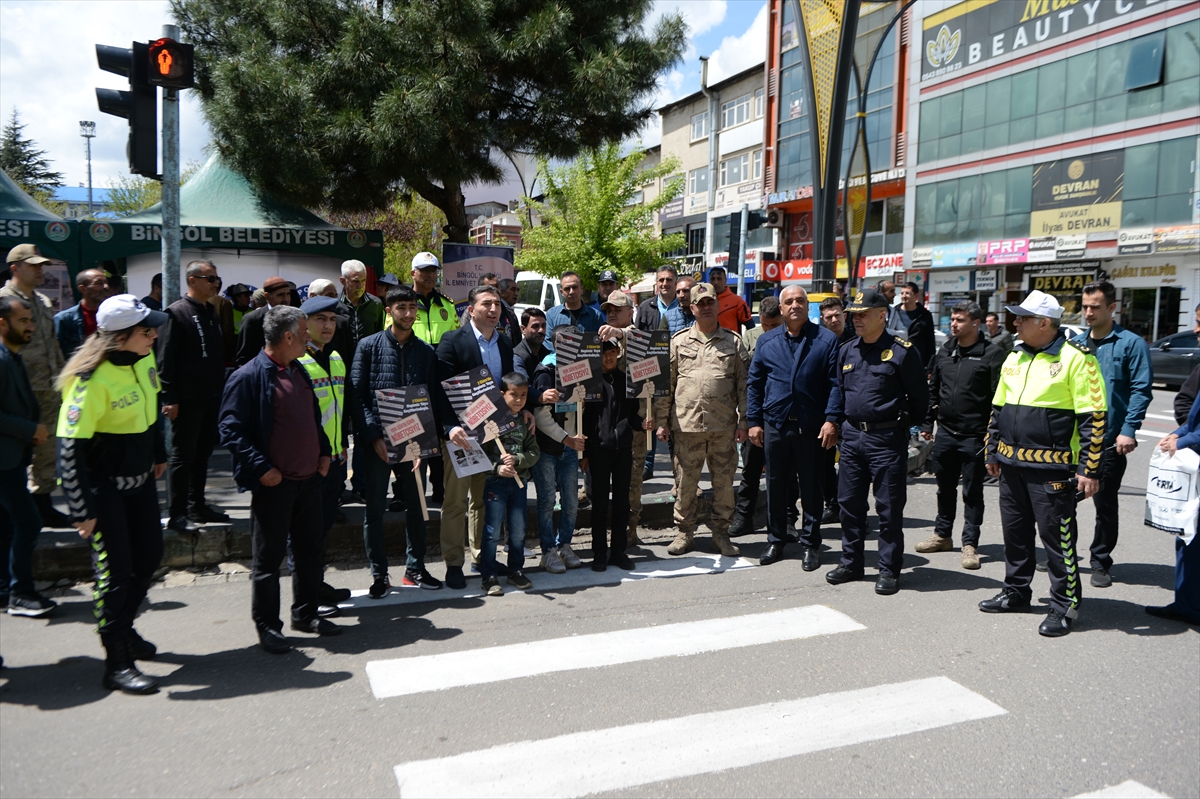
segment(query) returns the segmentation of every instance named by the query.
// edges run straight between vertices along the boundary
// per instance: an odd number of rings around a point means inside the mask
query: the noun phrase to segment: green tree
[[[650,168],[640,169],[646,154],[639,149],[623,158],[618,144],[612,143],[588,151],[562,169],[551,169],[542,161],[539,170],[545,189],[542,203],[527,199],[542,223],[530,226],[526,218],[522,249],[516,254],[516,268],[556,277],[569,270],[578,272],[586,289],[596,288],[598,273],[611,268],[625,280],[633,280],[669,261],[666,254],[683,246],[683,234],[660,236],[654,230],[654,214],[683,193],[683,177],[670,181],[655,199],[645,204],[640,199],[645,186],[678,170],[680,161],[673,156]]]
[[[467,242],[469,231],[463,188],[474,183],[498,183],[503,177],[503,153],[528,152],[551,158],[569,159],[585,148],[633,135],[652,114],[651,102],[659,74],[678,61],[685,47],[685,24],[678,14],[666,15],[648,33],[643,26],[653,0],[377,0],[373,3],[329,0],[172,0],[173,14],[190,42],[196,45],[197,83],[205,115],[222,156],[259,188],[298,205],[352,212],[386,208],[398,194],[417,193],[443,212],[448,241]]]
[[[162,185],[160,181],[146,177],[129,174],[109,181],[108,211],[120,218],[133,215],[161,202],[162,194]],[[182,168],[180,176],[180,186],[184,185],[202,165],[195,162],[190,162]]]
[[[0,134],[0,168],[17,184],[40,201],[47,197],[52,196],[55,189],[63,185],[62,173],[51,171],[50,162],[45,156],[45,151],[37,149],[36,142],[23,136],[22,132],[26,126],[20,123],[18,110],[14,107],[9,121]]]
[[[403,284],[411,284],[411,262],[416,253],[423,251],[439,252],[444,236],[442,230],[446,220],[441,211],[422,198],[409,196],[396,199],[384,210],[369,212],[345,212],[323,209],[314,212],[338,226],[359,230],[381,230],[384,236],[384,267],[386,273],[396,275]]]

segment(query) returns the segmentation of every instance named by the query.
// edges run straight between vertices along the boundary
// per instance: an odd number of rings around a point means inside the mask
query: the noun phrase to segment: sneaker
[[[821,522],[823,524],[831,524],[839,520],[839,514],[837,508],[828,505],[824,510],[822,515]]]
[[[564,566],[568,569],[580,568],[582,565],[582,561],[571,548],[570,545],[564,544],[557,548],[559,556]]]
[[[635,570],[635,564],[629,556],[623,552],[618,553],[613,553],[608,560],[608,564],[623,570],[630,571]]]
[[[510,573],[505,582],[521,590],[527,590],[533,587],[530,580],[525,576],[521,570],[517,570]]]
[[[450,589],[461,590],[466,588],[466,580],[461,566],[447,566],[446,570],[445,583]]]
[[[35,591],[28,593],[14,593],[9,595],[8,614],[14,616],[39,617],[47,615],[57,606],[56,602]]]
[[[547,572],[554,574],[560,574],[565,573],[566,569],[556,547],[544,551],[540,561],[541,568]]]
[[[1038,631],[1040,635],[1047,637],[1061,637],[1067,635],[1071,630],[1073,620],[1058,610],[1051,610],[1047,617],[1039,626]]]
[[[320,591],[320,598],[323,604],[335,604],[351,600],[352,592],[348,589],[340,588],[335,588],[327,583],[323,582]]]
[[[402,581],[402,585],[408,587],[417,587],[428,590],[437,590],[443,588],[443,583],[430,575],[424,568],[419,569],[406,569]]]
[[[488,578],[484,578],[482,586],[488,596],[500,596],[504,593],[497,577],[489,577]]]
[[[993,598],[981,601],[978,606],[981,611],[989,613],[1005,613],[1028,609],[1030,605],[1030,600],[1022,595],[1019,591],[1011,587],[1006,587]]]
[[[1097,588],[1104,588],[1111,587],[1112,583],[1111,575],[1107,569],[1097,568],[1092,571],[1090,578],[1090,586]]]
[[[966,544],[962,546],[961,554],[962,562],[962,568],[970,570],[976,570],[980,568],[980,561],[976,547],[972,545]]]
[[[927,553],[948,551],[952,551],[952,538],[940,536],[936,534],[933,534],[915,545],[915,551],[918,553]]]
[[[318,617],[327,618],[339,617],[342,615],[340,608],[336,605],[330,605],[322,604],[318,606],[317,613]]]
[[[376,578],[369,590],[368,595],[373,599],[380,599],[387,595],[390,591],[391,587],[390,581],[387,575]]]

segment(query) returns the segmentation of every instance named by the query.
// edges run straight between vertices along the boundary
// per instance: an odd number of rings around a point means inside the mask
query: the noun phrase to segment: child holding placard
[[[480,559],[483,588],[490,597],[503,594],[497,575],[496,552],[502,525],[507,522],[509,542],[507,583],[522,590],[533,586],[523,571],[527,508],[527,488],[533,466],[540,454],[535,435],[522,423],[486,443],[485,450],[496,462],[484,485],[485,520]],[[506,405],[515,416],[520,414],[527,400],[529,388],[528,378],[516,372],[510,372],[501,378],[501,390]]]

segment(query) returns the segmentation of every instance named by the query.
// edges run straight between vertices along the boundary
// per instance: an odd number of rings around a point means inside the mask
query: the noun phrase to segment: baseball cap
[[[102,331],[122,331],[137,325],[156,328],[164,324],[169,319],[166,313],[152,310],[132,294],[122,294],[110,297],[102,302],[96,312],[97,328]]]
[[[713,286],[709,283],[696,283],[691,289],[690,298],[691,304],[696,304],[702,299],[706,299],[717,300],[717,295]]]
[[[339,301],[335,298],[323,296],[315,296],[307,299],[300,307],[301,312],[307,315],[311,315],[322,312],[331,311],[335,311],[339,305]]]
[[[618,290],[614,290],[610,295],[606,301],[601,304],[601,310],[607,310],[611,307],[616,308],[626,307],[633,308],[634,304],[632,297],[628,294]]]
[[[891,305],[884,294],[875,289],[865,289],[856,293],[852,301],[845,309],[847,313],[859,313],[878,308],[887,308]]]
[[[614,270],[608,269],[601,272],[598,278],[598,282],[619,282],[617,274]]]
[[[416,254],[413,258],[411,264],[411,269],[440,268],[440,264],[437,257],[430,252],[423,251]]]
[[[232,296],[245,293],[250,293],[249,287],[244,284],[239,283],[235,283],[226,290],[227,295]]]
[[[612,338],[601,341],[601,352],[605,352],[610,350],[619,349],[620,345],[617,339]]]
[[[35,265],[50,262],[51,259],[42,256],[35,245],[30,243],[22,243],[11,249],[7,256],[7,263],[24,262]]]
[[[1063,310],[1056,298],[1039,290],[1034,290],[1018,305],[1005,306],[1006,310],[1016,315],[1029,317],[1036,316],[1057,319],[1061,318]]]
[[[388,285],[398,286],[400,283],[398,279],[395,275],[388,273],[379,278],[378,283]]]
[[[271,292],[280,288],[289,287],[289,282],[279,276],[271,276],[264,281],[262,288],[265,292]]]

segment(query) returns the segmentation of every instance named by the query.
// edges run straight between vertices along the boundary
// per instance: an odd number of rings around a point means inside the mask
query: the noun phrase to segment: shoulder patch
[[[676,338],[689,332],[692,329],[690,328],[685,328],[680,330],[672,335],[672,339]]]
[[[905,348],[910,348],[913,346],[912,343],[907,340],[898,337],[894,337],[895,343]]]
[[[1066,343],[1074,348],[1079,351],[1085,354],[1091,354],[1091,351],[1089,347],[1085,345],[1077,343],[1068,337],[1066,340],[1065,338]]]

